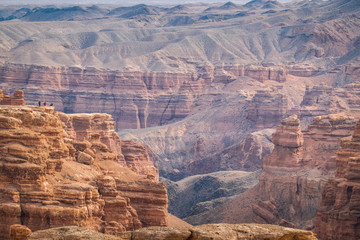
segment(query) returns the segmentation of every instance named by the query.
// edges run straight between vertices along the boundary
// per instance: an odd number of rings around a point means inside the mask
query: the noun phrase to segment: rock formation
[[[260,201],[253,205],[253,211],[256,215],[255,220],[256,222],[283,224],[289,226],[293,224],[297,227],[312,229],[315,216],[321,200],[321,193],[327,179],[333,176],[335,169],[335,155],[334,151],[339,147],[340,139],[351,134],[351,130],[356,123],[359,116],[359,112],[352,112],[318,117],[314,117],[312,124],[309,125],[306,131],[300,131],[300,122],[296,115],[290,117],[284,120],[273,135],[273,141],[275,147],[272,153],[264,158],[262,172],[259,177],[259,185]]]
[[[316,217],[315,230],[321,239],[358,239],[360,236],[360,222],[359,218],[360,208],[360,122],[355,126],[355,130],[352,136],[342,139],[340,148],[336,153],[336,177],[328,180],[323,189],[321,205],[320,205],[318,213]]]
[[[187,221],[193,224],[202,224],[208,222],[220,222],[235,223],[251,221],[262,223],[280,224],[284,226],[294,226],[298,228],[313,229],[316,215],[320,205],[322,190],[328,189],[326,181],[334,176],[336,168],[335,160],[336,156],[334,152],[339,148],[341,138],[350,136],[360,116],[360,111],[354,111],[315,117],[306,130],[300,131],[300,121],[295,115],[284,120],[273,135],[274,149],[272,153],[264,158],[262,171],[259,177],[259,184],[239,195],[199,214],[187,218]]]
[[[187,172],[191,175],[201,174],[214,172],[219,171],[234,170],[255,171],[261,169],[263,157],[271,153],[273,146],[270,140],[270,137],[273,131],[274,130],[269,129],[261,131],[255,132],[246,137],[244,140],[239,143],[231,145],[213,156],[207,157],[197,161],[193,161],[185,165]]]
[[[75,140],[74,146],[82,151],[81,156],[92,155],[97,159],[106,159],[118,161],[121,166],[130,168],[137,173],[141,175],[148,175],[158,179],[158,171],[150,160],[146,149],[141,145],[132,141],[121,141],[119,136],[115,131],[115,123],[110,114],[65,114],[61,112],[57,112],[58,115],[63,122],[64,126],[69,138]],[[79,160],[79,156],[77,156],[78,162]],[[100,149],[102,151],[96,151]],[[101,152],[101,155],[97,154]]]
[[[10,230],[9,239],[12,240],[20,240],[27,239],[27,237],[33,232],[30,229],[23,225],[17,224],[15,224],[10,226]]]
[[[255,129],[271,128],[277,125],[281,120],[286,117],[289,108],[287,98],[286,96],[276,91],[264,90],[259,90],[254,96],[247,106],[247,119],[253,122]]]
[[[13,96],[11,96],[7,93],[4,93],[3,90],[0,89],[0,105],[25,105],[26,103],[24,99],[24,95],[23,91],[19,90],[17,90],[15,91]]]
[[[337,113],[345,111],[352,109],[360,109],[360,84],[354,83],[349,83],[340,88],[334,88],[330,86],[323,84],[315,86],[311,89],[307,87],[304,95],[303,100],[300,105],[301,107],[298,113],[301,118],[311,117],[315,116],[326,115],[332,113]]]
[[[113,234],[127,230],[133,230],[143,226],[167,226],[167,197],[165,185],[155,180],[156,171],[152,168],[146,158],[139,159],[146,166],[139,175],[126,166],[126,161],[121,152],[121,141],[114,131],[114,123],[109,115],[105,114],[66,115],[54,112],[53,107],[15,106],[1,106],[0,111],[0,153],[1,157],[0,174],[0,190],[1,194],[0,215],[0,239],[8,239],[11,224],[21,224],[27,226],[33,231],[54,227],[68,225],[74,225],[88,227],[103,232]],[[141,151],[134,152],[134,155],[147,156],[142,147]],[[132,164],[137,163],[138,158],[130,160]],[[131,155],[131,150],[126,148],[127,155]]]
[[[256,170],[262,159],[261,148],[254,141],[247,139],[252,132],[277,126],[282,119],[296,113],[304,125],[315,115],[334,113],[359,107],[359,62],[360,58],[359,23],[359,5],[357,0],[334,0],[330,1],[297,1],[284,5],[274,2],[256,1],[244,6],[235,7],[231,4],[212,9],[209,14],[204,5],[190,6],[174,13],[172,9],[143,5],[115,9],[99,7],[50,7],[6,9],[0,12],[0,87],[10,92],[15,88],[22,89],[28,93],[26,101],[32,104],[42,101],[53,102],[56,109],[67,113],[98,112],[111,114],[116,123],[115,130],[141,129],[129,132],[127,139],[137,140],[151,149],[151,157],[160,169],[160,175],[177,180],[193,174],[222,170]],[[92,132],[102,132],[111,125],[109,121],[98,129],[80,129],[86,125],[107,117],[85,117],[63,120],[69,129],[63,141],[69,152],[52,154],[46,171],[55,175],[69,163],[61,159],[67,156],[83,167],[95,167],[104,163],[101,159],[113,162],[124,168],[129,166],[140,173],[148,172],[147,177],[149,181],[157,174],[138,148],[128,147],[137,151],[137,155],[124,153],[121,145],[112,132],[102,139]],[[303,167],[309,169],[314,166],[329,172],[334,170],[334,160],[323,165],[322,157],[301,156],[310,145],[306,145],[306,134],[302,131],[304,144],[296,147],[279,145],[273,156],[292,159],[296,162],[287,162],[269,158],[269,162],[276,164],[279,169],[294,171]],[[261,207],[271,209],[282,205],[274,204],[279,198],[263,196]],[[301,143],[301,134],[294,131],[294,136],[284,140],[292,144]],[[133,219],[122,226],[137,225],[136,216],[130,206],[126,209]],[[118,188],[115,175],[102,190]],[[288,125],[279,136],[279,144],[283,144],[282,138],[293,130]],[[268,174],[278,174],[268,163]],[[321,142],[320,151],[328,146],[319,139],[314,146]],[[251,155],[241,154],[250,144]],[[68,180],[75,179],[72,174],[66,175]],[[125,200],[121,199],[116,204],[125,204]],[[114,231],[123,227],[114,225]],[[238,153],[243,159],[235,158]],[[329,153],[334,145],[330,144]],[[249,162],[254,159],[256,164]]]
[[[228,224],[210,224],[187,228],[152,227],[138,229],[132,232],[128,232],[120,234],[116,237],[98,233],[91,230],[79,227],[62,227],[39,231],[32,233],[27,240],[33,240],[49,238],[57,238],[66,239],[69,237],[75,238],[80,240],[84,239],[113,240],[130,240],[134,239],[139,240],[146,240],[150,239],[155,240],[163,240],[167,239],[180,240],[204,240],[208,239],[221,240],[239,240],[252,239],[265,240],[286,239],[293,240],[297,239],[310,240],[315,240],[317,239],[314,233],[307,231],[271,225],[251,224],[236,224],[232,225]]]
[[[141,145],[140,144],[130,140],[123,140],[125,141],[121,141],[121,146],[122,152],[124,156],[127,167],[128,167],[134,171],[141,175],[147,175],[148,177],[152,177],[156,178],[157,181],[159,177],[159,175],[158,170],[154,167],[153,162],[150,161],[150,158],[148,153],[145,147]]]

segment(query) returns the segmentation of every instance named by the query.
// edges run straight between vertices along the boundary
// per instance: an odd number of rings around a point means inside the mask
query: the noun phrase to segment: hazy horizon
[[[185,0],[180,2],[173,0],[134,0],[130,1],[126,0],[61,0],[56,2],[55,4],[53,0],[1,0],[0,5],[75,5],[98,4],[115,4],[124,5],[147,4],[170,5],[182,4],[193,3],[224,3],[229,1],[213,0]],[[244,4],[252,0],[232,0],[231,2],[238,4]],[[280,2],[289,2],[292,0],[277,0]]]

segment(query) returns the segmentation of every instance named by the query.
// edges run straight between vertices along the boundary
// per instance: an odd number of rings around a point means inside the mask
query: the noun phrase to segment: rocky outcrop
[[[88,229],[77,227],[65,227],[55,228],[34,232],[29,236],[29,240],[57,238],[66,239],[71,236],[73,238],[80,239],[89,239],[110,240],[114,239],[123,240],[129,240],[133,239],[140,240],[148,240],[146,239],[161,240],[169,239],[176,240],[204,240],[208,239],[225,240],[237,240],[254,239],[263,240],[267,239],[271,240],[280,239],[286,239],[293,240],[298,239],[311,240],[315,240],[317,239],[314,233],[307,231],[271,225],[251,224],[236,224],[232,225],[228,224],[210,224],[187,228],[152,227],[150,227],[141,229],[131,232],[120,234],[116,237],[98,233]]]
[[[360,208],[360,122],[355,126],[355,130],[352,136],[342,139],[340,148],[336,153],[336,166],[337,166],[335,178],[329,179],[323,190],[321,204],[316,219],[315,230],[321,239],[358,239],[360,236],[360,222],[359,218]]]
[[[275,89],[272,90],[258,90],[246,107],[247,111],[247,119],[253,122],[255,129],[271,128],[277,125],[281,120],[281,119],[285,118],[289,109],[287,97],[279,92]]]
[[[102,150],[107,150],[107,152],[111,152],[116,155],[109,158],[113,159],[117,158],[120,163],[125,166],[125,161],[121,151],[121,141],[119,137],[116,133],[114,129],[115,123],[110,115],[106,114],[66,114],[58,112],[59,117],[64,124],[65,131],[69,134],[69,138],[74,140],[78,142],[87,142],[93,145],[99,145],[97,146],[92,146],[92,149],[99,148],[105,148]],[[75,143],[75,147],[83,151],[89,148],[88,144]]]
[[[312,229],[314,225],[314,221],[321,199],[321,193],[324,188],[326,180],[334,175],[335,167],[335,155],[334,151],[339,147],[340,139],[351,134],[351,130],[357,122],[358,112],[354,112],[317,117],[314,117],[312,124],[309,125],[306,131],[300,131],[300,122],[296,115],[290,117],[284,120],[273,135],[274,150],[270,155],[264,158],[262,172],[259,177],[260,197],[259,202],[253,204],[252,208],[255,215],[254,220],[261,223],[283,224],[287,226],[293,226]]]
[[[15,224],[10,226],[10,230],[9,239],[12,240],[20,240],[27,239],[27,237],[33,232],[30,229],[23,225],[17,224]]]
[[[300,108],[297,114],[302,118],[312,117],[322,115],[332,114],[350,110],[353,109],[360,109],[360,84],[356,83],[349,83],[340,88],[334,88],[330,86],[323,84],[315,86],[312,88],[307,87],[301,103]]]
[[[115,123],[111,115],[107,114],[65,114],[60,112],[56,112],[64,124],[64,128],[68,134],[68,141],[72,143],[76,149],[82,153],[76,155],[77,161],[84,162],[89,162],[93,161],[92,158],[99,160],[117,160],[121,166],[128,167],[140,175],[148,175],[158,179],[158,171],[150,160],[147,151],[144,146],[132,141],[121,141],[119,136],[115,131]]]
[[[131,170],[124,164],[125,160],[119,161],[118,156],[122,156],[121,151],[121,141],[114,131],[114,123],[109,115],[101,114],[70,116],[55,113],[52,107],[17,106],[2,106],[0,110],[0,193],[0,239],[8,239],[10,226],[14,224],[22,224],[34,231],[47,228],[68,225],[74,225],[88,227],[98,231],[113,234],[128,230],[133,230],[143,226],[167,226],[167,197],[165,185],[155,180],[154,176],[141,175]]]
[[[25,105],[26,103],[24,99],[24,95],[23,91],[19,90],[15,90],[13,96],[11,96],[7,93],[4,93],[3,90],[0,89],[0,105]]]
[[[124,156],[127,167],[128,167],[134,171],[141,175],[147,175],[149,179],[150,178],[155,178],[157,181],[159,178],[159,174],[158,170],[154,167],[153,162],[150,161],[150,158],[148,153],[145,147],[141,145],[140,144],[130,140],[123,140],[125,141],[121,141],[121,144],[122,152]]]

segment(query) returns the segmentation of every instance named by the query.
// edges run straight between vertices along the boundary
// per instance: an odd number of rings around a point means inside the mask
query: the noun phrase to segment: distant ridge
[[[252,8],[256,8],[260,7],[265,8],[271,8],[281,6],[283,5],[279,2],[275,0],[252,0],[244,5],[245,7]]]
[[[220,6],[216,7],[210,7],[204,10],[207,11],[224,10],[232,10],[241,9],[242,7],[237,5],[234,3],[230,1]]]

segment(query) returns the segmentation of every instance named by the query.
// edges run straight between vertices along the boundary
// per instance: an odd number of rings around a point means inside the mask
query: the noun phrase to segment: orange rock
[[[149,175],[153,176],[157,181],[159,178],[159,173],[158,171],[150,160],[149,155],[145,147],[137,143],[130,140],[126,140],[128,141],[122,141],[121,144],[122,152],[124,156],[127,166],[137,173],[143,175]]]
[[[23,225],[17,224],[15,224],[10,226],[10,232],[9,239],[12,240],[26,240],[27,238],[32,232],[29,228]]]
[[[325,180],[334,176],[335,166],[335,150],[340,146],[340,139],[351,134],[351,131],[357,122],[356,118],[360,117],[358,112],[348,112],[344,113],[328,115],[319,117],[314,117],[313,122],[309,124],[307,130],[301,131],[300,126],[300,122],[295,115],[283,120],[273,135],[273,141],[275,145],[273,152],[264,158],[263,163],[263,169],[259,177],[260,197],[260,201],[256,202],[252,207],[256,221],[265,223],[278,224],[282,222],[286,222],[297,227],[313,228],[315,218],[321,199],[321,194],[322,190],[331,188],[325,185]],[[348,168],[349,164],[348,156],[343,158],[338,153],[338,158],[337,163],[344,167],[337,169],[338,175],[342,168]],[[344,140],[342,144],[354,148],[355,145]],[[327,190],[330,197],[334,191]],[[342,164],[341,159],[348,159]],[[347,172],[352,174],[351,167]],[[357,162],[354,158],[352,161]]]
[[[15,90],[14,94],[13,96],[9,96],[9,94],[5,93],[2,92],[4,91],[0,89],[0,105],[26,105],[26,103],[24,99],[24,95],[23,91],[19,90]]]
[[[121,151],[121,140],[114,130],[114,123],[108,114],[90,114],[74,116],[69,116],[60,113],[56,114],[52,108],[29,106],[2,106],[0,111],[0,239],[8,238],[11,225],[21,223],[33,230],[37,230],[67,225],[85,226],[100,231],[114,234],[127,230],[133,230],[143,226],[166,225],[167,205],[167,196],[165,186],[153,178],[148,180],[147,173],[155,171],[153,166],[147,157],[146,149],[138,144],[133,144],[127,150],[128,156],[138,156],[145,169],[151,169],[151,171],[144,170],[144,175],[140,175],[127,167]],[[67,133],[63,128],[64,123],[66,127]],[[123,160],[119,161],[119,155]]]

